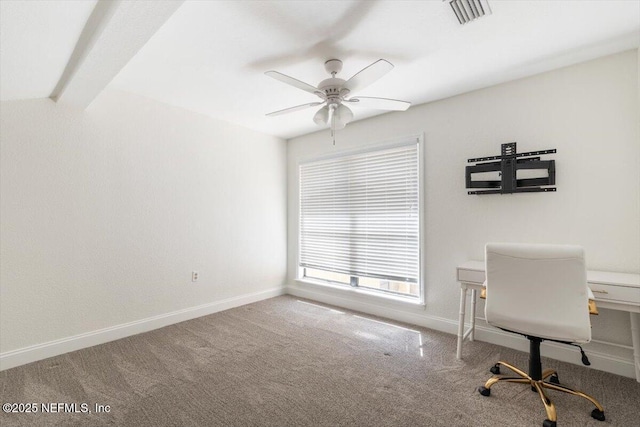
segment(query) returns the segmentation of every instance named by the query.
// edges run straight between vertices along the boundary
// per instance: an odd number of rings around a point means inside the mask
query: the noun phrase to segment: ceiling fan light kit
[[[319,110],[315,114],[313,119],[315,123],[319,125],[326,124],[328,121],[329,114],[329,110],[328,106],[324,106]]]
[[[277,80],[318,96],[322,101],[309,103],[280,110],[267,114],[267,116],[275,116],[308,108],[323,105],[313,116],[313,121],[319,125],[328,125],[332,132],[333,137],[336,130],[343,129],[354,117],[353,112],[345,103],[366,108],[393,111],[404,111],[410,107],[410,102],[392,99],[371,97],[348,98],[352,93],[362,89],[373,83],[393,69],[393,64],[381,58],[360,71],[346,81],[335,76],[342,70],[343,62],[338,59],[331,59],[324,62],[325,71],[332,76],[322,81],[315,87],[294,78],[275,71],[267,71],[265,74]]]

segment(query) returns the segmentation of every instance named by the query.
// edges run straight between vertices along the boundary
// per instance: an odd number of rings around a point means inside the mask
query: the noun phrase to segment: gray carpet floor
[[[528,354],[481,342],[465,344],[465,361],[455,360],[456,336],[384,320],[291,297],[282,296],[0,372],[1,402],[37,402],[88,403],[92,411],[95,404],[110,405],[110,413],[0,414],[0,426],[20,426],[402,426],[540,426],[546,415],[537,395],[524,385],[497,384],[489,397],[480,396],[475,389],[489,377],[488,369],[500,358],[526,368]],[[550,391],[550,395],[558,409],[558,426],[640,426],[640,385],[635,380],[544,358],[543,365],[558,369],[561,382],[594,395],[605,408],[607,420],[600,423],[589,416],[592,407],[586,400]]]

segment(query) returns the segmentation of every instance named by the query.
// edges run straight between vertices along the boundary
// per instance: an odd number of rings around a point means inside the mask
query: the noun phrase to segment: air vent
[[[450,5],[460,24],[464,25],[469,22],[476,20],[484,16],[492,14],[490,7],[487,0],[448,0]]]

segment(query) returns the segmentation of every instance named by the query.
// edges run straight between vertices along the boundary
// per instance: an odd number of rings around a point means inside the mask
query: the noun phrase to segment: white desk
[[[633,274],[597,271],[587,271],[587,278],[588,284],[594,295],[598,308],[603,308],[630,312],[630,317],[636,379],[640,383],[640,274]],[[469,261],[457,266],[457,279],[461,286],[460,307],[460,313],[458,329],[457,359],[462,359],[462,349],[464,340],[468,338],[472,342],[474,338],[477,291],[482,289],[485,278],[485,264],[481,261]],[[471,309],[470,328],[464,332],[467,290],[471,290]]]

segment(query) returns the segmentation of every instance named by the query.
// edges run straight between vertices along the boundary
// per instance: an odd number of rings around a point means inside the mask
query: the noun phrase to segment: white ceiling
[[[328,77],[323,68],[324,60],[338,58],[344,60],[344,69],[339,76],[346,79],[375,60],[383,57],[396,65],[395,69],[357,95],[402,99],[419,104],[640,46],[640,0],[542,1],[489,1],[494,14],[463,26],[459,24],[447,2],[434,1],[187,1],[177,10],[124,67],[111,83],[111,87],[131,92],[270,134],[288,138],[322,129],[312,122],[313,109],[270,118],[265,117],[265,113],[317,100],[313,96],[263,75],[266,70],[276,70],[313,85]],[[95,2],[2,2],[1,32],[2,66],[1,99],[10,99],[49,96],[73,48],[73,36],[77,38]],[[380,113],[353,108],[357,120]]]
[[[1,0],[0,5],[0,100],[42,98],[50,96],[61,76],[85,25],[98,0],[74,1],[49,1]]]

